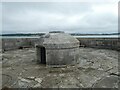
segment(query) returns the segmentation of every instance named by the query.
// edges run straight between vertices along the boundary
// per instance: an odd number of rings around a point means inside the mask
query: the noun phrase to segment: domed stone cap
[[[64,33],[64,31],[51,31],[48,33]]]
[[[43,37],[43,45],[47,48],[54,48],[52,49],[57,48],[68,48],[79,47],[79,41],[74,37],[70,35],[63,32],[51,32],[47,34]]]

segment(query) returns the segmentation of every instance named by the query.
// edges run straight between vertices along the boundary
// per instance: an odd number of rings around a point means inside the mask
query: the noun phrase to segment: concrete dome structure
[[[50,32],[39,39],[39,43],[36,45],[37,59],[38,62],[41,63],[48,65],[66,65],[75,64],[77,61],[79,57],[79,41],[75,38],[70,35],[63,32],[58,32],[54,31],[56,32]]]

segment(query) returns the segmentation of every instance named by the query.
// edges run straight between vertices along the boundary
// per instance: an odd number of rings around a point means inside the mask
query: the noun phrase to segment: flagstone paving
[[[0,62],[2,62],[2,87],[19,88],[118,88],[119,81],[118,64],[118,57],[119,51],[101,49],[85,48],[80,48],[79,59],[79,60],[76,65],[71,66],[57,67],[51,67],[36,63],[35,50],[34,48],[29,48],[25,49],[21,49],[9,51],[7,51],[3,53],[2,52],[0,56],[2,59]]]

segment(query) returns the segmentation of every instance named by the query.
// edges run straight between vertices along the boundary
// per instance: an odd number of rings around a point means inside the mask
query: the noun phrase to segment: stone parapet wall
[[[120,41],[119,43],[118,38],[78,38],[78,39],[80,42],[80,46],[83,47],[100,48],[107,49],[109,49],[120,50]],[[26,48],[29,47],[27,48],[31,47],[35,47],[35,44],[38,43],[39,39],[37,38],[3,38],[2,41],[2,50],[12,50],[22,48]]]
[[[6,50],[4,51],[8,50],[21,49],[19,48],[23,49],[21,48],[26,48],[29,47],[27,48],[34,46],[34,42],[36,41],[36,37],[35,39],[33,38],[5,38],[3,39],[2,40],[2,50]]]
[[[120,50],[120,43],[118,38],[78,38],[78,39],[80,42],[80,46],[86,47],[97,48],[110,49],[116,50]]]

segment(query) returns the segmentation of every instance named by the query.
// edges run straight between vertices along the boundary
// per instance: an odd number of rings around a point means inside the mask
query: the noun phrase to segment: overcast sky
[[[30,33],[43,32],[47,32],[55,30],[59,30],[67,32],[71,32],[88,33],[109,33],[118,32],[118,8],[117,4],[119,3],[105,3],[77,2],[5,2],[3,3],[2,4],[2,32],[5,33]]]

